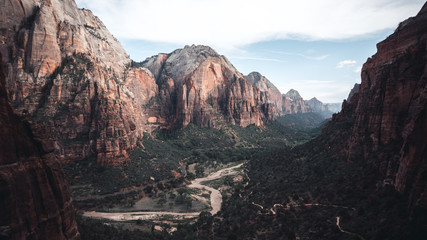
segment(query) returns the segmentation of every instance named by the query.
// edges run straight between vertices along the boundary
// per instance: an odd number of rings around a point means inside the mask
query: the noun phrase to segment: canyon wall
[[[7,96],[5,76],[2,65],[0,65],[0,180],[0,238],[5,239],[79,239],[75,215],[70,192],[63,170],[59,161],[53,153],[54,149],[52,145],[46,142],[43,144],[35,140],[28,124],[21,121],[21,118],[14,114]]]
[[[84,158],[94,158],[102,164],[119,163],[126,159],[143,133],[151,130],[153,126],[147,124],[151,112],[144,107],[158,91],[153,74],[146,69],[129,67],[131,61],[120,44],[108,31],[101,21],[88,10],[78,9],[73,0],[54,0],[48,1],[25,0],[21,1],[3,1],[1,8],[0,34],[2,44],[0,50],[3,56],[9,98],[16,113],[30,121],[35,135],[41,141],[54,141],[54,153],[63,161],[72,161]]]
[[[364,64],[361,75],[362,81],[358,91],[353,91],[348,101],[344,101],[342,112],[334,116],[332,120],[323,131],[323,135],[330,133],[333,128],[343,124],[350,124],[347,133],[347,140],[344,145],[336,146],[337,151],[341,151],[347,156],[349,164],[358,161],[363,161],[378,173],[378,184],[392,185],[399,191],[407,196],[412,209],[427,209],[427,187],[426,183],[427,169],[427,84],[427,5],[425,5],[416,17],[411,18],[401,23],[394,33],[385,40],[377,45],[377,53]]]

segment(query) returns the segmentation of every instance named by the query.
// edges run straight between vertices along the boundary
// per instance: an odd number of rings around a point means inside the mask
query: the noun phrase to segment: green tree
[[[166,202],[167,202],[165,198],[160,198],[157,202],[157,204],[161,206],[162,208],[163,206]]]

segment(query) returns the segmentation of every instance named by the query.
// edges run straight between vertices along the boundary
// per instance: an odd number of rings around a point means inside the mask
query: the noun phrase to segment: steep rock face
[[[0,47],[6,69],[7,87],[12,105],[18,114],[32,120],[36,137],[43,141],[53,141],[56,155],[65,161],[95,157],[98,162],[107,164],[126,159],[131,149],[135,147],[137,139],[141,137],[144,131],[150,131],[152,125],[147,125],[148,120],[156,112],[144,107],[157,93],[157,87],[153,75],[147,69],[127,67],[131,61],[120,44],[108,31],[101,21],[88,10],[78,9],[73,0],[58,1],[21,0],[23,1],[3,1],[1,8],[0,35],[2,43]],[[52,139],[43,139],[47,136]]]
[[[161,117],[166,119],[170,124],[180,127],[188,125],[190,122],[202,126],[215,126],[215,122],[222,119],[238,125],[245,126],[250,124],[263,125],[263,119],[268,118],[268,114],[265,114],[268,110],[258,88],[252,86],[234,67],[224,56],[221,56],[212,49],[205,46],[191,46],[187,46],[183,49],[179,49],[167,55],[162,54],[149,58],[141,64],[150,70],[156,77],[156,81],[159,86],[159,98],[161,105],[165,106],[161,113]]]
[[[347,119],[354,120],[347,143],[346,153],[349,163],[357,161],[365,161],[370,167],[378,172],[378,180],[380,184],[391,184],[399,191],[408,196],[411,209],[415,209],[414,214],[419,214],[422,218],[427,209],[427,143],[425,139],[427,132],[427,26],[427,5],[425,5],[418,15],[401,23],[396,31],[385,40],[377,45],[378,52],[364,64],[362,71],[362,81],[358,93],[354,94],[348,102],[344,100],[342,112],[334,117],[327,130]]]
[[[282,95],[280,92],[268,79],[257,72],[252,72],[245,77],[251,84],[259,89],[261,93],[261,101],[269,105],[265,107],[270,111],[267,113],[270,119],[272,119],[276,116],[281,115],[282,109]]]
[[[302,113],[313,112],[313,109],[307,104],[305,102],[298,92],[297,90],[291,89],[285,94],[283,94],[283,98],[282,113],[285,114],[291,114]]]
[[[7,97],[6,83],[2,65],[0,65],[0,136],[0,185],[0,237],[7,239],[78,239],[79,235],[75,219],[71,196],[61,165],[52,152],[53,148],[48,149],[33,139],[31,130],[28,125],[23,123],[19,117],[14,114]]]

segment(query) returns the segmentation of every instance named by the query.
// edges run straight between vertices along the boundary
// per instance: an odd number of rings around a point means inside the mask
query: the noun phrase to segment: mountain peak
[[[250,73],[246,76],[250,76],[256,78],[260,78],[264,77],[261,73],[254,71]]]
[[[316,102],[322,102],[319,100],[315,97],[314,97],[309,100],[307,101]]]
[[[192,44],[194,45],[187,45],[182,49],[178,49],[175,51],[182,52],[189,54],[202,55],[214,57],[219,57],[220,55],[212,48],[208,46],[202,45],[196,45]]]
[[[248,75],[244,77],[253,85],[258,87],[261,91],[265,91],[268,89],[270,89],[274,91],[279,93],[279,95],[281,95],[280,92],[273,83],[272,83],[264,76],[261,73],[257,72],[253,71],[255,72],[252,72]]]
[[[285,95],[285,97],[292,99],[301,98],[301,97],[298,91],[294,89],[290,89]]]

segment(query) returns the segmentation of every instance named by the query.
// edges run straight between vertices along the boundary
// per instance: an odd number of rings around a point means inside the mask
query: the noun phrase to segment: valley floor
[[[166,216],[173,216],[175,220],[190,218],[194,218],[198,217],[201,211],[193,212],[184,212],[162,211],[137,211],[115,212],[106,212],[90,211],[86,211],[82,214],[85,217],[102,219],[106,219],[116,221],[125,221],[148,220],[157,220]],[[211,209],[210,213],[213,215],[220,211],[222,203],[222,195],[220,190],[214,188],[206,185],[205,181],[206,182],[222,178],[226,176],[235,175],[239,174],[239,169],[245,164],[240,162],[240,164],[233,166],[221,169],[212,173],[205,177],[199,178],[194,179],[191,184],[187,186],[188,188],[208,190],[210,193],[210,205]],[[200,198],[200,196],[192,195],[192,197],[196,198]]]

